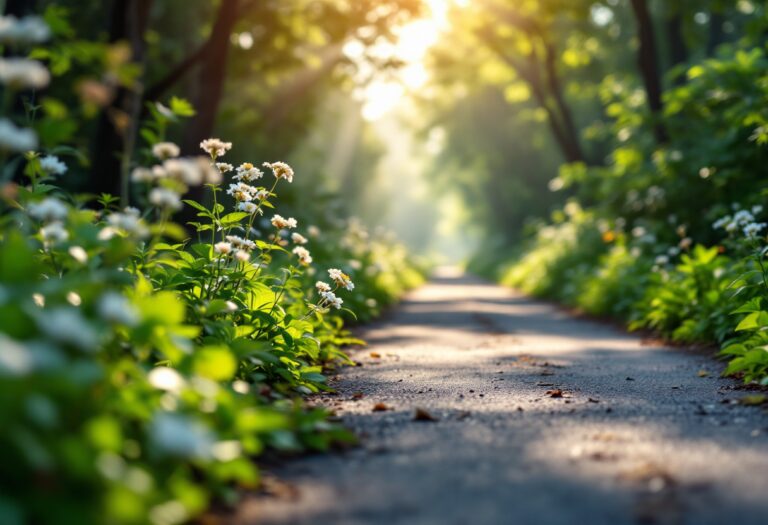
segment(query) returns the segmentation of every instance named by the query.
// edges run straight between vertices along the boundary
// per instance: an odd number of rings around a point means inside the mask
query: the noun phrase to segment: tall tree
[[[653,121],[653,133],[658,144],[667,143],[668,135],[662,120],[663,110],[663,90],[661,76],[661,69],[659,65],[655,31],[652,18],[646,0],[630,0],[637,26],[637,32],[639,40],[639,46],[637,58],[639,71],[643,82],[649,107]]]

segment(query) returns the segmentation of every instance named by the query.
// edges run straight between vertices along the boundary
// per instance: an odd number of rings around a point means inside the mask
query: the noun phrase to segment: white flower
[[[69,234],[61,222],[51,222],[40,230],[40,233],[43,239],[47,243],[54,243],[66,241],[69,237]]]
[[[250,253],[247,251],[241,250],[237,250],[234,255],[235,259],[240,262],[247,262],[250,258]]]
[[[329,276],[337,285],[350,291],[354,289],[354,283],[352,282],[350,277],[338,269],[329,269],[328,272]]]
[[[326,292],[321,292],[320,294],[323,300],[327,305],[335,307],[337,309],[341,308],[342,303],[343,305],[343,300],[335,295],[332,291],[328,291]]]
[[[253,200],[255,195],[258,191],[258,189],[243,182],[239,182],[234,184],[230,184],[229,188],[226,192],[227,194],[232,196],[237,202],[249,202]]]
[[[219,254],[226,255],[230,254],[232,250],[232,244],[228,242],[219,242],[214,245],[214,249],[215,253]]]
[[[257,191],[255,195],[254,194],[255,199],[260,200],[267,199],[265,198],[269,197],[270,193],[268,190],[260,190],[258,191]]]
[[[160,208],[174,210],[179,210],[182,206],[181,201],[177,193],[166,188],[154,188],[149,194],[149,202]]]
[[[66,218],[68,211],[67,207],[63,202],[55,198],[49,197],[37,203],[31,203],[28,207],[28,212],[30,216],[41,221],[59,221]]]
[[[348,261],[350,268],[357,271],[362,269],[362,263],[355,259],[353,259]]]
[[[752,215],[759,215],[763,210],[764,209],[762,205],[756,205],[751,208]]]
[[[147,227],[141,219],[139,210],[131,207],[126,207],[123,211],[110,214],[106,219],[112,230],[112,234],[116,231],[119,230],[125,233],[141,237],[148,235],[149,231]],[[102,235],[107,236],[103,229]],[[113,235],[109,235],[106,240]]]
[[[320,229],[316,226],[315,225],[311,225],[307,228],[307,232],[309,236],[314,238],[319,237],[321,233]]]
[[[226,308],[228,312],[234,312],[238,310],[239,309],[237,304],[232,301],[226,301]]]
[[[170,142],[159,142],[152,147],[152,154],[160,160],[165,160],[179,156],[180,152],[179,146],[174,143]]]
[[[237,174],[233,178],[239,181],[246,182],[252,182],[262,177],[263,176],[263,172],[251,163],[242,163],[237,169]]]
[[[0,82],[8,86],[13,89],[40,89],[46,87],[50,81],[50,74],[47,68],[39,61],[19,58],[8,58],[4,59],[0,58]]]
[[[81,264],[87,263],[88,259],[88,255],[85,249],[80,246],[71,246],[68,251],[71,257]]]
[[[52,155],[40,158],[40,166],[43,171],[50,175],[62,175],[66,173],[68,169],[65,163],[61,161],[58,157]]]
[[[131,304],[128,299],[119,293],[115,292],[106,292],[99,300],[97,309],[99,316],[107,322],[129,326],[135,326],[139,320],[139,316],[136,310]]]
[[[201,167],[195,160],[170,158],[163,162],[163,169],[168,176],[191,186],[196,186],[202,184],[205,178],[205,174],[201,169]]]
[[[256,248],[256,243],[248,239],[244,239],[238,236],[232,235],[226,235],[225,238],[227,242],[231,243],[232,247],[238,249],[250,251]]]
[[[218,157],[223,156],[226,152],[230,150],[232,146],[232,142],[224,142],[217,138],[208,138],[210,139],[203,140],[200,144],[201,149],[204,151],[214,159]]]
[[[257,205],[252,202],[247,201],[245,202],[240,202],[237,207],[238,210],[251,214],[254,214],[259,209]]]
[[[655,263],[658,265],[665,265],[669,263],[669,257],[666,255],[660,255],[655,258]]]
[[[36,149],[38,144],[37,136],[33,130],[16,127],[9,119],[4,118],[0,118],[0,150],[17,151],[24,152]]]
[[[283,178],[287,180],[287,182],[292,183],[293,179],[294,173],[293,169],[287,164],[283,162],[272,162],[274,163],[264,162],[263,166],[270,168],[277,179]]]
[[[4,44],[19,45],[35,44],[45,42],[50,36],[50,29],[41,16],[29,16],[19,19],[12,15],[7,16],[0,16],[0,43]]]
[[[152,369],[147,376],[148,382],[155,388],[178,394],[182,390],[186,383],[183,377],[175,369],[161,366]]]
[[[296,246],[292,251],[293,254],[297,255],[300,263],[304,265],[308,265],[312,263],[313,260],[311,256],[309,251],[305,248],[301,246]]]
[[[147,168],[141,167],[136,167],[131,173],[131,180],[136,183],[149,183],[154,181],[155,177],[153,171]]]
[[[766,223],[751,223],[743,226],[743,232],[746,237],[751,239],[757,237],[760,232],[766,227]]]
[[[271,224],[275,227],[279,229],[289,229],[297,227],[297,223],[296,219],[292,218],[285,219],[280,215],[275,214],[271,220]]]
[[[227,163],[220,162],[222,163],[217,163],[215,164],[217,168],[222,174],[227,173],[233,170],[234,168],[235,167],[231,164]]]
[[[291,238],[294,243],[303,245],[307,243],[308,241],[306,238],[299,233],[295,232],[291,234]]]
[[[315,285],[316,289],[320,292],[327,292],[331,291],[331,287],[328,283],[321,281],[317,281]]]

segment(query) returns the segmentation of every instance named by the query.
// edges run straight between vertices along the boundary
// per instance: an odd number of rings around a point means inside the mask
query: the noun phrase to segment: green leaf
[[[237,369],[237,362],[231,352],[226,346],[219,345],[217,346],[206,346],[195,351],[193,369],[197,375],[217,381],[223,381],[231,379],[234,375]]]
[[[188,100],[173,96],[170,101],[170,108],[173,113],[180,117],[189,117],[194,116],[196,112],[192,104]]]
[[[249,216],[249,214],[245,212],[233,212],[228,214],[221,218],[221,222],[222,226],[226,227],[234,225],[239,223],[244,218]]]

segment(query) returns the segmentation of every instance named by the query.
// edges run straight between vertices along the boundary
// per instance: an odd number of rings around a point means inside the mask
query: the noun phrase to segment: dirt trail
[[[241,506],[231,523],[354,524],[611,524],[768,524],[768,416],[763,409],[735,403],[749,392],[734,390],[738,383],[718,377],[722,365],[694,352],[645,345],[640,338],[597,323],[573,318],[552,306],[520,297],[500,287],[444,271],[406,300],[390,317],[364,331],[370,347],[355,356],[364,366],[346,369],[335,384],[339,394],[326,400],[362,438],[362,447],[342,453],[307,457],[288,462],[275,473],[293,489],[281,491],[278,497],[250,496]],[[414,421],[414,410],[421,408],[438,421]],[[384,403],[392,410],[373,412],[376,403]]]

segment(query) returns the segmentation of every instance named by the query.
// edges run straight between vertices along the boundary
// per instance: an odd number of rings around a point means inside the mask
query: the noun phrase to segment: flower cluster
[[[768,224],[761,222],[757,222],[755,216],[763,212],[763,207],[758,205],[749,210],[738,210],[732,215],[727,215],[719,219],[713,224],[713,228],[718,229],[722,229],[731,234],[741,231],[744,236],[749,239],[756,239]]]
[[[13,92],[18,90],[33,89],[40,89],[46,87],[50,81],[50,74],[47,68],[41,62],[30,59],[7,56],[0,59],[0,83],[5,85],[7,92],[6,99],[12,100]],[[16,47],[42,43],[50,37],[50,29],[42,18],[34,16],[25,17],[21,19],[11,16],[0,16],[0,44]],[[2,116],[0,120],[0,151],[21,152],[34,150],[38,144],[37,134],[32,129],[17,127],[11,119]]]

